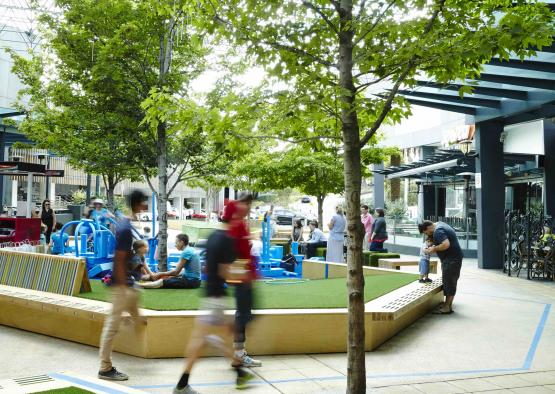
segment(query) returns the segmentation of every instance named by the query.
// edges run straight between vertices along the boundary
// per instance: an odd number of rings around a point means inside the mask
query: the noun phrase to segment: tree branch
[[[281,50],[285,50],[296,55],[306,57],[314,61],[327,67],[338,69],[338,65],[335,63],[333,63],[299,48],[284,44],[274,41],[267,40],[263,40],[258,42],[258,44],[263,44],[268,45],[276,49]],[[253,39],[249,35],[253,30],[243,26],[242,27],[238,27],[234,25],[229,21],[223,18],[218,14],[214,5],[210,1],[210,4],[214,12],[213,19],[225,25],[240,31],[241,33],[245,34],[248,39],[254,44],[258,41]]]
[[[418,56],[414,55],[408,63],[405,69],[399,77],[388,95],[385,103],[378,117],[371,128],[366,132],[360,143],[361,149],[368,142],[377,131],[382,124],[391,109],[393,101],[401,85],[412,70],[417,61]],[[445,4],[446,0],[439,0],[438,5],[427,24],[422,35],[423,36],[427,35],[431,30],[435,21],[437,19]]]
[[[392,0],[388,5],[369,28],[366,32],[365,32],[356,40],[355,41],[353,46],[355,46],[361,41],[370,33],[375,29],[378,24],[382,19],[387,11],[398,1],[396,0]],[[362,5],[363,3],[364,5],[364,0],[363,1]]]
[[[309,141],[318,140],[328,139],[342,141],[342,137],[332,136],[318,136],[308,137],[296,139],[290,139],[273,135],[261,135],[249,136],[231,132],[228,133],[238,138],[247,139],[245,140],[252,139],[272,139],[290,143],[297,143]]]
[[[362,0],[360,5],[359,12],[356,18],[358,21],[361,18],[365,8],[366,4],[366,0]]]
[[[304,0],[303,3],[304,6],[316,12],[328,25],[336,34],[340,34],[338,29],[324,13],[323,10],[315,5],[308,1]]]

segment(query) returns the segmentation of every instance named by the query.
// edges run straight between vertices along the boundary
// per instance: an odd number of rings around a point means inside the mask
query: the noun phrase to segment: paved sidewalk
[[[369,393],[452,393],[467,392],[544,393],[555,392],[555,312],[551,309],[555,299],[555,284],[508,277],[496,271],[487,271],[476,268],[476,260],[465,260],[453,314],[442,316],[430,314],[419,320],[366,356],[366,363]],[[98,349],[7,327],[0,326],[0,343],[2,366],[0,379],[64,372],[71,376],[95,377],[98,369]],[[346,354],[318,354],[314,355],[292,355],[262,356],[263,366],[252,370],[258,376],[248,393],[344,393],[346,386]],[[149,393],[169,393],[177,380],[183,364],[183,359],[143,359],[115,353],[114,361],[117,368],[130,375],[130,379],[125,385]],[[224,358],[203,358],[195,368],[191,380],[193,387],[201,393],[234,393],[233,374]],[[295,335],[295,328],[291,327],[284,335]]]

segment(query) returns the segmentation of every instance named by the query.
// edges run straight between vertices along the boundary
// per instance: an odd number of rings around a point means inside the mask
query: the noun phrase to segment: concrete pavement
[[[542,393],[555,392],[555,315],[551,306],[555,301],[555,284],[507,277],[498,272],[477,269],[475,260],[465,260],[453,314],[444,316],[428,315],[403,331],[376,350],[367,354],[368,392],[385,393],[450,393],[469,392]],[[98,365],[96,348],[0,326],[0,345],[2,361],[0,379],[46,374],[63,371],[69,375],[95,377]],[[339,393],[346,391],[346,354],[322,354],[317,355],[293,355],[260,357],[264,365],[252,370],[258,376],[248,393],[295,393],[318,392]],[[150,393],[170,392],[179,375],[183,359],[147,360],[119,354],[114,355],[115,366],[132,377],[125,385]],[[233,374],[223,358],[207,358],[200,361],[193,372],[191,380],[193,387],[202,393],[222,393],[233,392]],[[283,335],[295,335],[294,327]]]

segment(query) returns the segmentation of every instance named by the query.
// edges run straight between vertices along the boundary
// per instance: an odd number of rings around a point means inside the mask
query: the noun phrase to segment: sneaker
[[[128,375],[125,374],[118,371],[113,367],[108,371],[99,371],[98,374],[98,378],[101,379],[115,381],[125,381],[129,379]]]
[[[236,380],[236,389],[243,389],[247,388],[247,384],[250,380],[254,379],[255,375],[248,372],[244,371],[243,376],[239,377],[239,375]]]
[[[428,283],[434,282],[433,281],[433,280],[429,278],[426,278],[424,281]]]
[[[179,389],[176,385],[173,390],[173,394],[201,394],[195,390],[189,385],[188,385],[181,389]]]
[[[235,355],[241,362],[243,367],[260,367],[263,363],[259,360],[254,359],[248,355],[248,353],[244,350],[240,352],[242,353],[236,353]]]
[[[418,282],[421,283],[426,283],[424,279],[419,279]]]

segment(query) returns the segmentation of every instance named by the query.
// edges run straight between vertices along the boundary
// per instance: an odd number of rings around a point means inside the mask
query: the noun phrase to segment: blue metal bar
[[[500,106],[500,100],[485,99],[470,97],[466,97],[460,98],[459,96],[443,94],[424,92],[416,91],[400,90],[398,93],[404,96],[410,96],[420,98],[431,99],[439,101],[446,103],[452,103],[482,107],[499,108]]]

